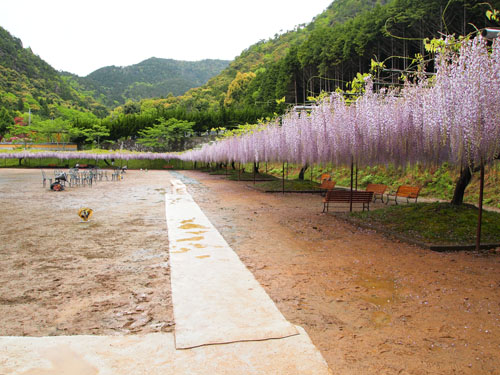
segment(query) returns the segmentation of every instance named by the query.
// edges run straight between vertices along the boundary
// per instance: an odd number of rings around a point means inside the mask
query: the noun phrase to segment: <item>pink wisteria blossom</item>
[[[301,164],[330,163],[337,165],[348,165],[352,160],[362,165],[393,163],[400,165],[419,163],[438,164],[445,162],[462,166],[489,162],[500,155],[500,43],[495,40],[490,51],[485,40],[479,37],[463,43],[458,54],[452,55],[444,53],[436,58],[437,73],[432,82],[424,78],[413,84],[407,83],[401,90],[383,90],[374,93],[370,79],[366,85],[366,93],[353,103],[347,103],[342,95],[335,93],[314,107],[310,114],[291,112],[282,117],[281,125],[271,124],[265,130],[219,141],[179,155],[182,160],[213,162],[237,161],[241,162],[284,161]]]
[[[437,72],[432,81],[422,78],[413,84],[408,83],[401,89],[374,91],[369,78],[366,83],[366,93],[352,103],[348,103],[341,94],[335,93],[313,107],[310,113],[291,111],[275,121],[246,134],[224,139],[183,153],[114,153],[98,154],[79,152],[0,153],[0,158],[119,159],[178,159],[186,161],[219,162],[288,162],[300,164],[321,164],[348,165],[353,160],[360,165],[370,165],[390,163],[401,165],[418,163],[437,164],[445,162],[460,166],[485,164],[500,156],[500,42],[495,41],[491,47],[480,36],[462,43],[459,53],[445,52],[438,56],[435,64]]]

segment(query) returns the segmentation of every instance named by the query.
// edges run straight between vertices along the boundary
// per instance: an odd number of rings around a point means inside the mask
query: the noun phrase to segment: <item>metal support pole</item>
[[[358,168],[357,163],[356,161],[355,170],[355,190],[358,190]]]
[[[285,189],[285,164],[283,161],[282,168],[282,192],[284,195]]]
[[[476,240],[476,251],[480,251],[481,232],[483,199],[484,181],[484,164],[481,160],[480,179],[479,204],[478,203],[479,208],[478,217],[477,231]]]
[[[353,158],[351,158],[351,171],[350,188],[350,212],[352,212],[353,204],[352,205],[353,191],[353,179],[354,165]]]

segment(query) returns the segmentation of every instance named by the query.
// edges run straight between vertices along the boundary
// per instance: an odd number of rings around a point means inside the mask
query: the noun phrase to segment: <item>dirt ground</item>
[[[164,195],[169,179],[165,172],[130,172],[120,181],[100,181],[92,186],[69,188],[62,192],[54,192],[42,187],[42,176],[40,170],[4,169],[0,171],[0,327],[0,335],[48,336],[53,335],[146,333],[173,330],[168,259],[168,240],[165,228],[165,212]],[[85,223],[78,217],[78,209],[88,207],[95,211],[89,222]],[[53,178],[54,172],[49,169],[48,174]]]
[[[335,374],[500,374],[500,255],[496,252],[435,253],[386,238],[374,232],[357,228],[321,211],[321,197],[308,194],[266,194],[253,190],[250,183],[229,181],[199,172],[185,171],[181,177],[198,204],[262,285],[288,320],[305,328]],[[0,335],[125,334],[173,330],[173,321],[169,286],[168,241],[165,228],[163,194],[168,191],[170,174],[163,171],[129,171],[122,182],[101,182],[91,188],[82,187],[55,193],[42,188],[40,170],[0,170]],[[91,223],[81,223],[76,213],[84,205],[95,210]]]

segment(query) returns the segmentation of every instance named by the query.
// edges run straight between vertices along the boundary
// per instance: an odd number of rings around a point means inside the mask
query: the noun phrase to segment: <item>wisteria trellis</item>
[[[370,81],[367,82],[366,93],[355,102],[350,104],[346,103],[342,95],[334,94],[313,108],[310,114],[290,112],[282,118],[281,126],[275,123],[260,131],[220,141],[185,153],[179,156],[182,160],[213,162],[237,161],[241,162],[284,161],[301,164],[330,163],[337,165],[348,165],[353,158],[358,164],[371,165],[392,162],[401,165],[419,162],[439,164],[446,161],[459,166],[486,163],[500,156],[500,42],[494,42],[490,53],[484,39],[478,37],[463,44],[459,54],[452,59],[447,53],[437,57],[436,62],[437,73],[432,82],[423,78],[417,84],[406,84],[402,90],[373,92]]]
[[[148,160],[161,159],[168,160],[178,158],[178,154],[172,153],[154,153],[150,152],[142,153],[118,152],[98,153],[74,151],[65,152],[63,151],[45,151],[37,152],[24,151],[20,152],[0,153],[0,159],[15,159],[20,158],[29,159],[34,159],[53,158],[61,160],[78,159],[101,160],[107,159],[128,160]]]
[[[314,107],[310,114],[291,112],[281,118],[281,124],[277,121],[258,131],[208,144],[199,149],[181,153],[109,153],[103,154],[62,152],[18,153],[0,153],[0,158],[47,158],[74,159],[78,158],[99,159],[179,159],[187,161],[220,162],[241,162],[284,161],[301,164],[330,163],[337,165],[348,165],[354,160],[361,165],[372,165],[392,162],[399,165],[420,162],[437,164],[447,162],[462,166],[489,162],[500,155],[500,43],[495,40],[489,52],[486,41],[479,36],[469,41],[464,42],[458,55],[452,56],[445,53],[436,58],[436,74],[432,82],[424,78],[413,84],[407,84],[401,90],[374,92],[368,79],[365,94],[353,103],[347,103],[342,95],[334,94]]]

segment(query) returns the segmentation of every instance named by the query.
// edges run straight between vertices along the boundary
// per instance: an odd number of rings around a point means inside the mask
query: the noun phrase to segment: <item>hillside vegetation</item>
[[[218,74],[228,65],[230,61],[220,60],[182,61],[154,57],[134,65],[123,67],[110,66],[101,68],[84,77],[79,77],[68,73],[64,73],[65,78],[76,88],[89,92],[97,100],[111,108],[121,105],[130,100],[137,101],[147,98],[157,98],[169,96],[178,96],[183,94],[189,89],[203,85],[212,77]]]
[[[402,84],[401,74],[416,70],[415,57],[419,54],[426,60],[433,56],[425,56],[424,39],[438,37],[444,34],[465,35],[478,29],[496,24],[485,17],[485,11],[489,8],[488,4],[475,1],[424,0],[420,1],[404,0],[336,0],[310,23],[299,25],[293,30],[266,40],[261,40],[244,51],[220,74],[201,87],[193,89],[178,99],[177,105],[188,110],[215,110],[221,102],[226,103],[226,109],[250,107],[271,114],[275,112],[281,113],[292,105],[304,103],[321,92],[350,89],[349,83],[360,73],[368,73],[372,67],[372,60],[380,63],[377,74],[376,87]],[[500,0],[490,2],[494,8],[500,8]],[[284,97],[286,105],[277,103]]]
[[[20,39],[14,37],[7,31],[0,27],[0,121],[5,122],[8,118],[13,124],[13,118],[16,113],[30,110],[35,113],[39,113],[45,117],[58,117],[68,109],[84,112],[90,112],[101,117],[108,114],[108,109],[95,101],[92,97],[73,88],[62,78],[58,72],[43,60],[32,52],[30,48],[24,48]]]
[[[1,28],[0,42],[0,135],[4,134],[8,125],[12,125],[16,116],[28,117],[28,109],[42,120],[61,117],[79,127],[90,129],[101,125],[110,133],[102,138],[111,142],[138,137],[140,131],[172,118],[193,123],[193,131],[200,133],[219,127],[233,128],[241,124],[252,123],[281,114],[295,105],[304,103],[324,92],[354,89],[353,80],[359,79],[359,74],[373,72],[375,88],[401,85],[404,77],[416,69],[416,61],[428,61],[427,70],[432,71],[432,55],[425,53],[424,40],[446,34],[465,35],[478,29],[496,24],[484,16],[489,4],[472,0],[334,0],[329,7],[310,22],[249,46],[233,61],[205,60],[195,63],[153,58],[129,67],[105,67],[94,72],[86,78],[56,71],[28,49],[23,49],[21,41]],[[500,9],[500,0],[490,1],[492,8]],[[192,88],[180,95],[190,84]]]

